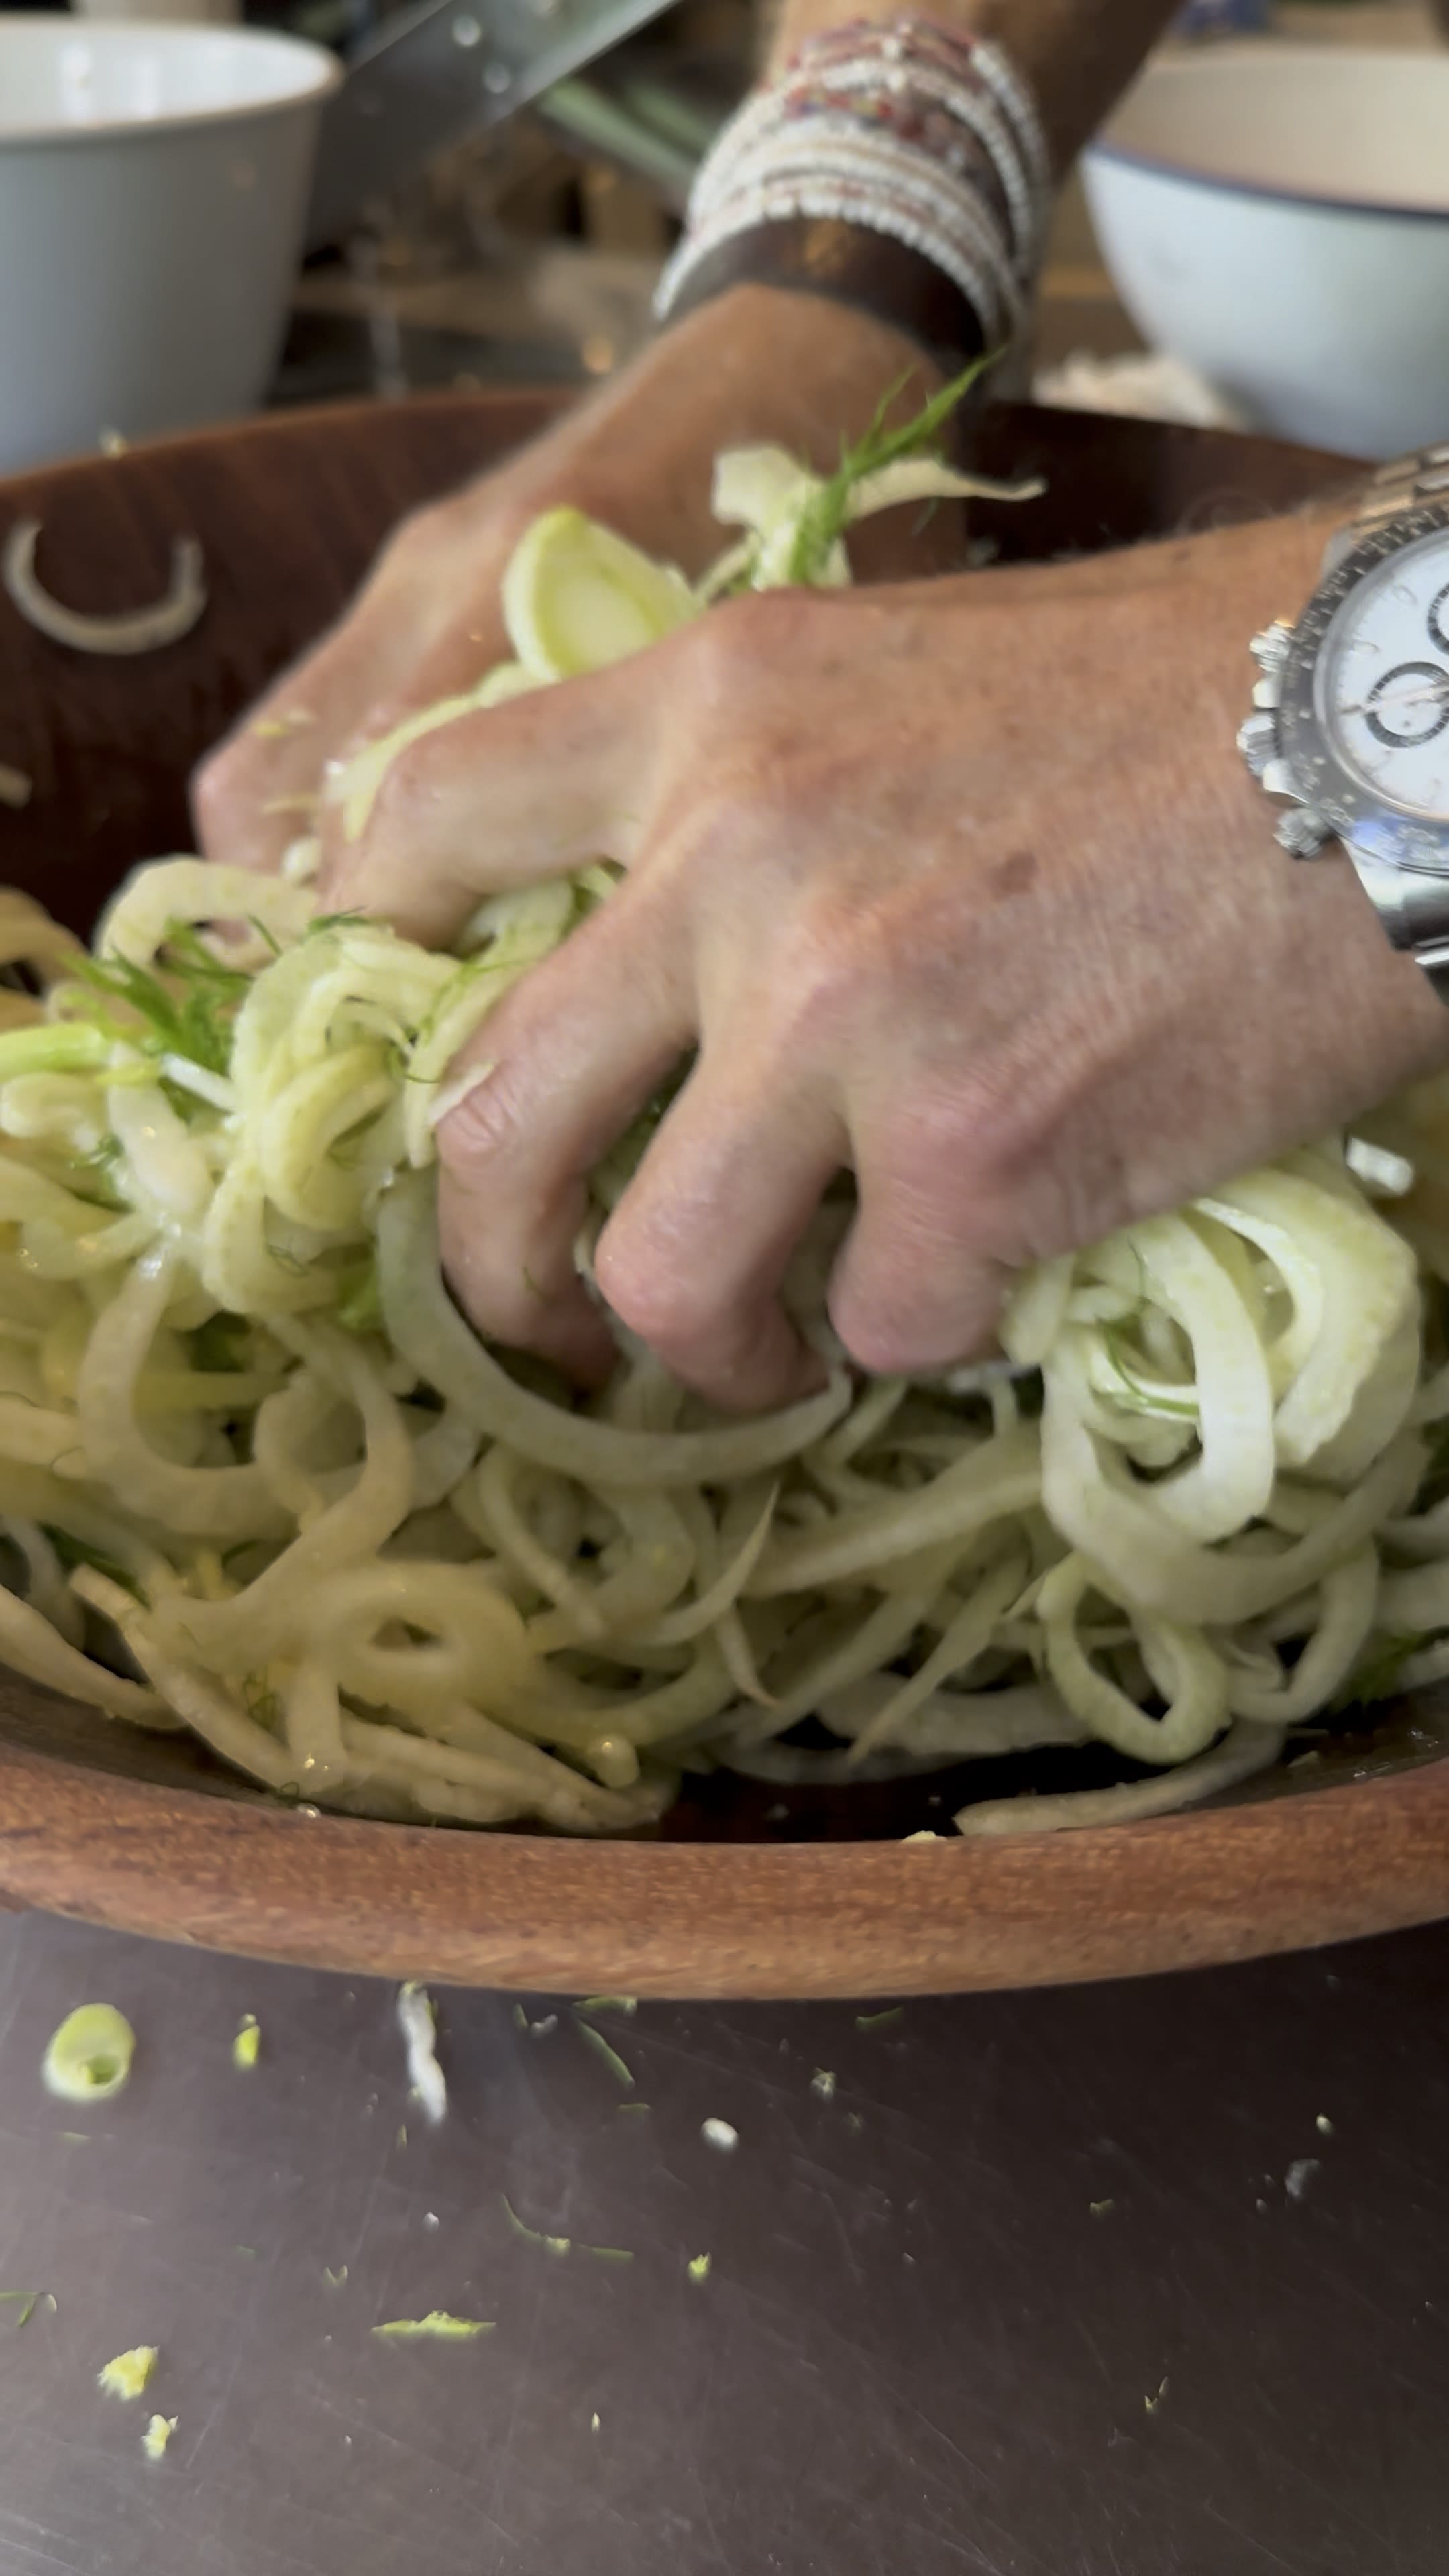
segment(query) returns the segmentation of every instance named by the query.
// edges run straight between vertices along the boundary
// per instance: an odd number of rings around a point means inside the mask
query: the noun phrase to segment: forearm
[[[983,36],[1000,42],[1033,90],[1059,179],[1126,86],[1175,11],[1176,0],[932,0],[927,14],[952,32]],[[906,0],[784,0],[771,52],[770,69],[776,72],[804,38],[853,19],[886,25],[901,15]]]

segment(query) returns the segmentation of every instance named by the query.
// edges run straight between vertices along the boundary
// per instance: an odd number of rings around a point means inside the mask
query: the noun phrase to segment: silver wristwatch
[[[1238,732],[1239,749],[1268,792],[1293,800],[1276,836],[1295,857],[1314,858],[1333,839],[1344,847],[1394,946],[1411,952],[1449,1004],[1449,446],[1448,442],[1378,469],[1356,516],[1335,534],[1325,555],[1322,582],[1296,625],[1277,620],[1251,642],[1262,675],[1254,691],[1255,712]]]

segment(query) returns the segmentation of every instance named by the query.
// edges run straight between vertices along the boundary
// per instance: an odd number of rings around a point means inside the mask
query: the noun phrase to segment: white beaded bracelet
[[[891,27],[854,26],[808,40],[779,77],[756,92],[720,136],[695,181],[685,234],[662,279],[655,310],[667,320],[707,262],[760,227],[808,219],[846,225],[892,239],[934,266],[973,307],[985,347],[1001,346],[1019,332],[1035,282],[1049,206],[1050,168],[1043,132],[1027,88],[999,46],[951,34],[932,22],[904,20]]]

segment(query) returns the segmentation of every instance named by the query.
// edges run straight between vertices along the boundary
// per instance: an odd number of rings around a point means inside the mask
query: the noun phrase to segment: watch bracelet
[[[1442,441],[1379,465],[1356,489],[1356,506],[1330,540],[1324,556],[1324,572],[1329,573],[1362,541],[1392,519],[1424,503],[1449,501],[1449,441]]]

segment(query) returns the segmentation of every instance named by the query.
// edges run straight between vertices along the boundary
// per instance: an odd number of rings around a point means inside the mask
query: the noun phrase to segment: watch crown
[[[1287,658],[1292,636],[1292,629],[1288,622],[1280,619],[1274,621],[1251,639],[1250,650],[1265,675],[1275,675],[1281,672]]]
[[[1277,728],[1271,713],[1258,713],[1246,720],[1239,729],[1237,736],[1238,749],[1253,775],[1260,778],[1276,754]]]
[[[1252,695],[1255,708],[1266,710],[1276,710],[1281,704],[1282,688],[1280,675],[1273,673],[1260,679],[1254,686]]]
[[[1323,816],[1311,807],[1299,807],[1282,818],[1276,828],[1276,836],[1280,844],[1295,858],[1306,859],[1315,856],[1333,836],[1333,828]]]

